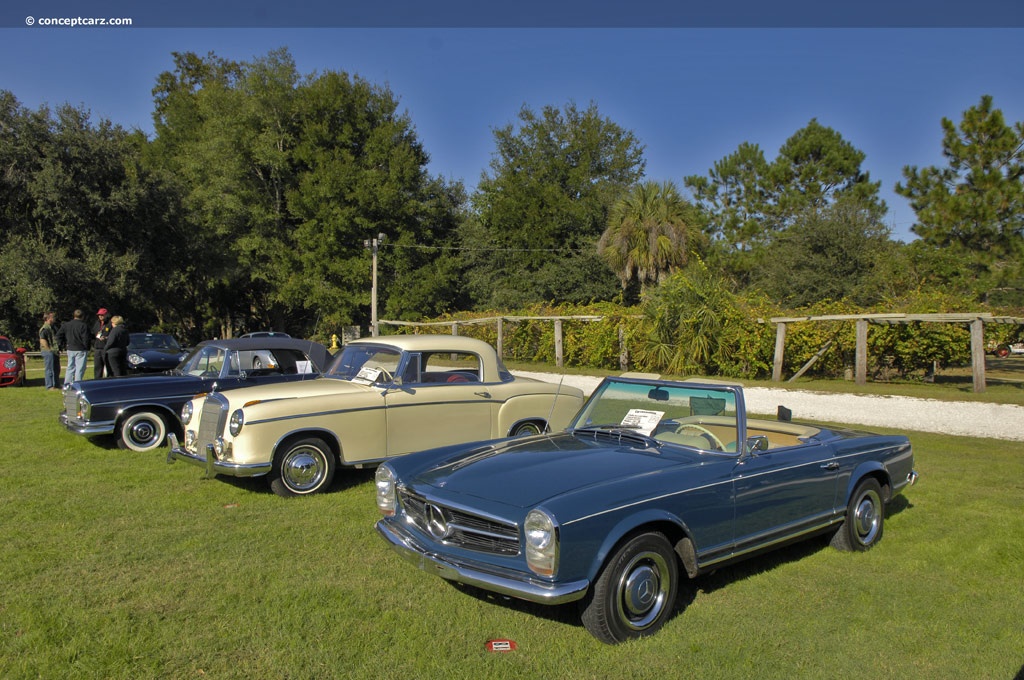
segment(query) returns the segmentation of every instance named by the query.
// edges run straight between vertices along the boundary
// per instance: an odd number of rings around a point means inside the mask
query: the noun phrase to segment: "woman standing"
[[[105,362],[110,370],[110,374],[115,377],[126,376],[128,372],[127,355],[127,350],[130,340],[129,334],[124,325],[123,316],[114,316],[111,320],[111,330],[106,340],[105,351]]]

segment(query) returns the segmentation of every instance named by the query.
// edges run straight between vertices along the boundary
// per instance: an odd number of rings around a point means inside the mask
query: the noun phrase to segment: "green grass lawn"
[[[123,451],[65,432],[56,422],[61,396],[33,387],[0,389],[0,524],[3,548],[0,564],[0,678],[843,678],[879,677],[1013,679],[1024,666],[1024,443],[912,434],[921,481],[891,508],[880,545],[864,554],[838,553],[821,538],[699,578],[690,602],[655,637],[615,647],[599,644],[582,628],[572,607],[548,608],[467,593],[400,561],[376,535],[372,471],[343,471],[330,494],[287,501],[271,494],[261,480],[201,480],[198,467],[165,464],[163,453],[146,455]],[[484,643],[493,638],[512,638],[519,648],[507,654],[487,653]]]

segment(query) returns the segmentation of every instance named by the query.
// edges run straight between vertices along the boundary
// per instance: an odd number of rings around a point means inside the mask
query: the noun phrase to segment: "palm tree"
[[[687,262],[693,224],[693,208],[680,194],[674,183],[668,181],[661,183],[647,181],[634,186],[627,195],[613,205],[609,214],[608,225],[598,243],[598,253],[617,275],[625,291],[633,281],[639,283],[642,293],[649,285],[658,283]]]

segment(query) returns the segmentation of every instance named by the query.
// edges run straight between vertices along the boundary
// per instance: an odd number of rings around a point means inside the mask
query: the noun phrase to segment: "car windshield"
[[[9,353],[13,353],[14,349],[12,343],[6,338],[0,338],[0,352]]]
[[[637,382],[610,378],[600,386],[577,416],[571,430],[629,430],[665,442],[706,450],[735,451],[738,438],[737,400],[735,391],[730,388],[695,384],[658,382]]]
[[[386,346],[365,344],[353,344],[345,347],[341,353],[335,358],[326,374],[328,376],[365,384],[390,382],[397,371],[402,356],[400,351],[395,348]]]
[[[240,376],[244,373],[249,376],[304,374],[317,375],[318,370],[315,364],[301,351],[289,348],[230,350],[215,346],[208,345],[197,349],[178,366],[177,370],[190,375],[203,377],[232,376]]]
[[[134,333],[130,335],[129,350],[160,349],[180,350],[182,348],[172,335],[166,334]]]
[[[224,365],[228,360],[228,350],[214,346],[206,346],[197,349],[180,364],[177,370],[190,375],[207,377],[212,376],[219,376]]]

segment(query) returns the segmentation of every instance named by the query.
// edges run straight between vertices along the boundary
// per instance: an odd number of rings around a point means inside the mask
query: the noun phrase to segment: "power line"
[[[442,251],[473,252],[536,252],[559,253],[577,253],[582,254],[592,251],[588,249],[560,248],[481,248],[458,246],[435,246],[400,244],[386,244],[381,248],[399,248]]]

